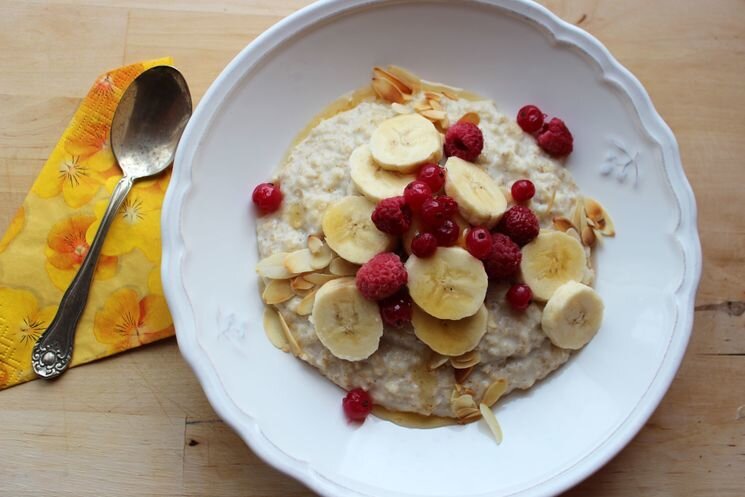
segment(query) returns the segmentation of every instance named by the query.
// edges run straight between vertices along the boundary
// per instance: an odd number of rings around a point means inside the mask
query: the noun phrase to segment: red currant
[[[444,212],[446,217],[450,217],[454,215],[458,212],[458,204],[456,200],[448,196],[444,195],[437,197],[438,201],[443,205]]]
[[[521,179],[512,184],[511,191],[512,197],[515,202],[524,202],[531,199],[535,194],[535,187],[533,183],[529,180],[525,179]]]
[[[372,410],[373,405],[372,400],[368,392],[361,388],[354,388],[347,393],[342,402],[344,412],[348,419],[354,421],[364,421],[368,415]]]
[[[544,120],[544,115],[538,107],[534,105],[526,105],[519,110],[517,116],[517,122],[523,131],[530,133],[534,133],[538,131],[542,128]]]
[[[427,232],[423,232],[415,235],[411,243],[411,250],[414,255],[421,258],[426,258],[432,256],[436,251],[438,244],[437,240],[433,234]]]
[[[278,185],[274,185],[273,183],[261,183],[253,189],[252,199],[254,203],[262,213],[271,213],[276,211],[280,206],[283,196]]]
[[[434,231],[434,235],[437,240],[439,246],[447,246],[445,247],[453,246],[458,240],[460,232],[459,226],[455,222],[450,219],[445,219]]]
[[[519,311],[524,311],[528,307],[532,300],[533,296],[532,291],[528,285],[522,284],[515,284],[510,288],[506,294],[506,299],[513,309]]]
[[[432,190],[426,182],[418,180],[415,180],[407,185],[404,190],[404,197],[405,201],[414,212],[418,212],[426,199],[430,198],[432,194]]]
[[[431,163],[427,163],[420,168],[417,175],[417,179],[426,183],[430,188],[432,192],[437,192],[441,190],[445,183],[445,170],[437,164]]]
[[[492,237],[490,232],[486,229],[481,227],[470,229],[466,238],[466,247],[470,254],[479,259],[485,259],[490,254],[492,247]]]
[[[423,224],[428,228],[435,228],[440,225],[443,221],[449,217],[446,213],[446,207],[445,203],[439,201],[440,197],[435,198],[433,197],[429,197],[422,202],[420,210],[420,217]]]
[[[411,322],[412,314],[412,300],[406,288],[402,288],[397,293],[378,302],[381,316],[384,323],[395,328],[401,328]]]

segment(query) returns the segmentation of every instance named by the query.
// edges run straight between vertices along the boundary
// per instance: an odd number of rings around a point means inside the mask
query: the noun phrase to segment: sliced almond
[[[442,89],[441,93],[450,100],[456,101],[460,98],[455,93],[447,89]]]
[[[603,206],[596,200],[588,197],[587,197],[584,200],[584,207],[588,220],[588,224],[592,221],[592,227],[596,229],[602,235],[611,237],[615,235],[614,223]]]
[[[461,417],[458,418],[458,424],[467,424],[479,420],[482,416],[480,411],[476,408],[466,410],[461,413]]]
[[[574,227],[573,226],[570,220],[564,217],[553,217],[553,228],[559,231],[565,232]]]
[[[375,78],[384,79],[388,81],[404,94],[412,94],[414,90],[410,86],[390,72],[382,68],[378,67],[373,67],[373,73]]]
[[[392,110],[398,114],[409,114],[412,112],[410,108],[402,104],[394,102],[391,105]]]
[[[435,110],[443,110],[443,108],[439,101],[435,100],[428,100],[428,102],[431,108]]]
[[[269,280],[262,294],[262,299],[265,303],[270,305],[282,303],[292,298],[294,294],[289,280]]]
[[[420,103],[416,103],[413,107],[416,112],[420,113],[427,110],[431,110],[433,108],[426,102],[421,102]]]
[[[459,123],[462,122],[466,122],[471,123],[475,125],[477,125],[480,123],[480,119],[479,115],[475,112],[467,112],[467,113],[460,117],[458,121]]]
[[[475,368],[471,366],[466,368],[454,369],[454,376],[456,384],[462,384],[466,381]]]
[[[594,231],[591,227],[586,225],[583,229],[581,234],[582,238],[582,242],[585,246],[590,247],[594,246],[597,239]]]
[[[319,237],[314,235],[310,235],[307,240],[308,248],[312,254],[316,254],[323,248],[324,242]]]
[[[442,119],[436,124],[439,126],[440,130],[445,131],[449,128],[450,124],[450,120],[446,117]]]
[[[287,255],[285,252],[279,252],[263,259],[257,263],[256,270],[259,275],[265,278],[274,279],[288,279],[292,277],[292,273],[288,271],[284,264],[284,260]]]
[[[446,118],[447,116],[445,112],[440,110],[436,110],[432,109],[433,110],[426,110],[419,112],[422,116],[433,121],[438,121]]]
[[[465,369],[470,368],[474,366],[480,362],[480,354],[478,350],[472,350],[459,356],[450,358],[450,362],[453,368],[458,369]]]
[[[292,274],[297,274],[311,272],[315,269],[312,264],[312,260],[313,256],[308,248],[297,250],[286,255],[284,259],[284,267]]]
[[[451,396],[451,407],[454,413],[458,411],[465,408],[475,408],[476,404],[471,394],[459,394],[454,390]]]
[[[485,391],[483,396],[480,403],[487,405],[489,407],[493,406],[501,397],[507,391],[508,383],[506,379],[500,378],[489,385]]]
[[[298,304],[295,309],[296,313],[301,316],[306,316],[311,314],[314,302],[317,289],[307,294],[303,298]]]
[[[415,75],[409,71],[405,69],[398,66],[392,65],[388,65],[386,69],[389,74],[391,74],[411,88],[413,92],[417,92],[421,87],[421,80]]]
[[[313,269],[318,270],[325,268],[329,265],[334,256],[333,252],[327,244],[323,243],[319,249],[317,253],[311,253],[311,259],[310,264]]]
[[[302,354],[302,350],[297,342],[288,325],[286,321],[280,312],[277,312],[278,317],[284,334],[289,346],[291,353],[297,357],[298,357]]]
[[[393,102],[401,104],[405,102],[404,95],[399,88],[398,88],[392,83],[386,79],[374,78],[372,81],[372,86],[374,91],[380,98],[389,102]]]
[[[436,92],[430,91],[423,91],[424,95],[426,99],[430,100],[439,101],[441,98],[441,94]]]
[[[575,228],[581,233],[584,223],[585,212],[584,211],[584,205],[582,197],[578,196],[575,202],[575,205],[572,217],[572,223]]]
[[[278,313],[272,307],[266,306],[264,310],[263,319],[263,326],[267,337],[272,345],[284,352],[289,352],[290,348],[281,324]]]
[[[334,275],[341,276],[354,276],[359,268],[359,266],[349,262],[344,259],[338,257],[333,259],[332,259],[329,265],[329,272]]]
[[[290,285],[292,289],[295,293],[303,291],[312,289],[314,286],[314,284],[305,279],[304,276],[297,276],[290,281]]]
[[[577,230],[573,227],[571,227],[565,233],[569,235],[581,243],[582,243],[582,240]]]
[[[493,412],[490,407],[482,403],[479,406],[479,410],[481,415],[487,424],[495,439],[497,444],[501,444],[503,440],[503,433],[499,424]]]
[[[599,227],[598,231],[604,236],[610,237],[614,237],[616,233],[614,223],[609,215],[606,210],[604,214],[604,226]]]
[[[448,362],[449,358],[450,357],[439,354],[432,351],[431,354],[432,354],[430,358],[427,366],[429,370],[435,370],[443,365]]]
[[[302,276],[303,280],[304,279],[313,285],[320,286],[329,281],[339,278],[339,275],[316,273],[310,273]]]

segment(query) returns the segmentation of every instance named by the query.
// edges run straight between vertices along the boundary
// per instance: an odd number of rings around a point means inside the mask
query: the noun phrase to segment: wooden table
[[[571,496],[680,495],[742,496],[745,489],[745,220],[742,183],[745,179],[745,4],[740,0],[626,0],[553,0],[544,2],[553,12],[595,34],[646,86],[657,107],[678,136],[685,168],[698,200],[705,269],[698,295],[694,335],[680,372],[658,410],[635,440],[602,470],[567,494]],[[262,463],[212,411],[194,377],[177,350],[175,340],[169,340],[68,372],[56,384],[33,382],[0,393],[0,494],[17,497],[42,495],[275,496],[312,496],[304,487]],[[254,37],[308,0],[55,0],[39,2],[0,0],[0,231],[4,229],[91,82],[103,70],[142,59],[173,55],[198,99],[225,64]]]

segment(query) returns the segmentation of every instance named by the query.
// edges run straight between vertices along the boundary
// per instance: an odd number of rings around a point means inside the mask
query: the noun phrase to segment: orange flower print
[[[66,153],[63,148],[58,146],[53,152],[32,187],[32,192],[43,198],[49,198],[62,194],[66,204],[71,207],[78,208],[91,201],[104,183],[106,177],[104,173],[111,169],[114,163],[113,158],[100,160],[99,153],[88,159],[83,159],[79,156]]]
[[[50,278],[57,288],[63,290],[67,288],[80,266],[90,247],[89,243],[86,239],[86,232],[95,220],[94,216],[79,215],[67,218],[55,224],[47,236],[46,259],[46,269]],[[95,277],[99,279],[111,278],[117,271],[118,261],[117,257],[101,255],[98,261]]]
[[[8,247],[10,243],[18,234],[23,228],[25,221],[25,211],[22,206],[16,213],[11,221],[9,227],[1,239],[0,237],[0,254]]]
[[[142,299],[134,289],[124,288],[113,292],[108,298],[102,308],[97,311],[94,320],[94,334],[97,340],[101,343],[110,345],[114,352],[121,351],[158,340],[172,335],[174,331],[172,320],[165,299],[159,295],[147,295]]]

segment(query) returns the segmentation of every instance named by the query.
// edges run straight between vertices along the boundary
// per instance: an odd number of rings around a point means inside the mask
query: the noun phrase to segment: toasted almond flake
[[[329,281],[339,278],[338,275],[318,273],[310,273],[302,276],[303,280],[304,279],[313,285],[320,286]]]
[[[598,219],[602,218],[604,213],[604,209],[600,203],[594,199],[589,197],[584,197],[584,207],[588,218],[593,219]]]
[[[311,255],[311,259],[310,264],[313,269],[318,270],[325,268],[329,265],[334,256],[333,252],[327,244],[323,243],[317,253]]]
[[[294,294],[289,280],[269,280],[262,294],[262,299],[265,303],[270,305],[277,304],[287,301],[294,296]]]
[[[430,91],[423,91],[424,95],[426,99],[431,100],[439,101],[441,98],[441,94],[436,92]]]
[[[501,397],[507,391],[508,383],[506,379],[501,378],[496,380],[487,387],[482,398],[481,403],[485,404],[489,407],[493,406]]]
[[[428,100],[428,102],[431,108],[435,110],[443,110],[443,108],[439,101],[435,100]]]
[[[454,93],[458,93],[463,91],[464,89],[436,82],[420,79],[422,85],[427,87],[428,91],[434,91],[439,92],[444,94],[447,91]]]
[[[263,326],[267,337],[272,345],[284,352],[289,352],[290,348],[289,344],[285,336],[277,311],[268,306],[265,306],[263,317]]]
[[[259,275],[265,278],[274,279],[288,279],[292,277],[292,275],[287,269],[284,264],[284,260],[287,255],[285,252],[279,252],[263,259],[257,263],[256,270]]]
[[[583,200],[581,196],[578,196],[575,202],[575,205],[572,217],[572,225],[576,228],[580,234],[584,225],[584,219],[585,215],[584,211]]]
[[[309,290],[313,288],[314,284],[305,279],[304,276],[297,276],[291,280],[290,287],[291,285],[292,290],[296,292],[300,291]]]
[[[380,98],[389,102],[404,103],[404,94],[396,86],[386,79],[377,78],[373,78],[372,83],[373,90]]]
[[[297,342],[281,312],[277,312],[278,317],[284,334],[289,346],[291,353],[297,357],[298,357],[302,354],[302,350]]]
[[[421,80],[415,75],[409,71],[401,67],[393,65],[388,65],[386,68],[387,71],[398,79],[398,80],[403,82],[415,92],[421,88]]]
[[[450,124],[450,122],[448,118],[446,117],[439,121],[439,126],[442,130],[446,130],[449,128]]]
[[[458,420],[459,424],[467,424],[479,420],[482,416],[478,409],[473,409],[466,412],[462,413],[463,415]]]
[[[435,121],[438,121],[446,118],[447,116],[445,112],[440,110],[425,110],[420,112],[420,114],[428,119]]]
[[[308,248],[312,254],[316,254],[323,248],[324,242],[319,237],[314,235],[310,235],[307,240]]]
[[[480,362],[480,354],[478,350],[473,350],[459,356],[450,358],[450,362],[452,367],[456,369],[466,369],[470,368],[474,366]]]
[[[594,229],[599,228],[598,224],[594,221],[588,217],[587,219],[586,217],[586,222],[589,227]]]
[[[329,272],[334,275],[341,276],[354,276],[359,268],[359,266],[349,262],[344,259],[338,257],[333,259],[332,259],[329,265]]]
[[[480,123],[480,116],[475,112],[468,112],[462,116],[458,119],[458,122],[468,122],[477,125]]]
[[[581,243],[582,243],[582,240],[577,230],[573,227],[570,227],[565,233],[571,236]]]
[[[496,441],[498,445],[502,443],[503,439],[503,433],[499,424],[493,412],[490,407],[482,403],[479,406],[480,413],[487,424],[490,430],[494,436]]]
[[[614,223],[603,206],[596,200],[585,196],[584,203],[585,211],[587,215],[588,223],[602,235],[611,237],[615,235]]]
[[[447,89],[442,89],[441,93],[450,100],[456,101],[460,98],[455,93]]]
[[[597,239],[594,231],[590,226],[585,226],[582,232],[582,241],[585,246],[590,247],[594,246]]]
[[[610,237],[614,237],[616,233],[614,223],[611,218],[607,212],[605,212],[603,220],[604,221],[603,226],[600,227],[599,232],[604,236]]]
[[[443,365],[448,362],[449,358],[448,356],[441,355],[436,353],[432,351],[431,356],[428,363],[428,370],[435,370]]]
[[[426,102],[421,102],[420,103],[416,103],[413,107],[416,112],[422,112],[427,110],[431,110],[431,106]]]
[[[409,114],[412,112],[411,109],[399,103],[394,102],[391,105],[392,110],[398,114]]]
[[[464,408],[475,408],[476,404],[471,394],[458,394],[455,390],[451,396],[451,406],[454,412]]]
[[[388,71],[379,67],[373,67],[373,74],[375,78],[384,79],[388,81],[392,84],[404,94],[409,94],[413,93],[413,89],[403,81]]]
[[[469,367],[461,369],[454,369],[454,376],[456,384],[463,384],[468,378],[473,371],[475,367]]]
[[[568,230],[574,228],[570,220],[564,217],[553,217],[553,225],[554,229],[559,230],[557,231],[567,232]]]
[[[314,268],[311,263],[312,259],[312,255],[309,249],[303,249],[297,250],[286,255],[284,259],[284,265],[288,272],[292,274],[297,274],[309,272],[313,272]]]
[[[301,316],[306,316],[311,314],[317,289],[315,289],[307,294],[298,304],[295,309],[296,313]]]

